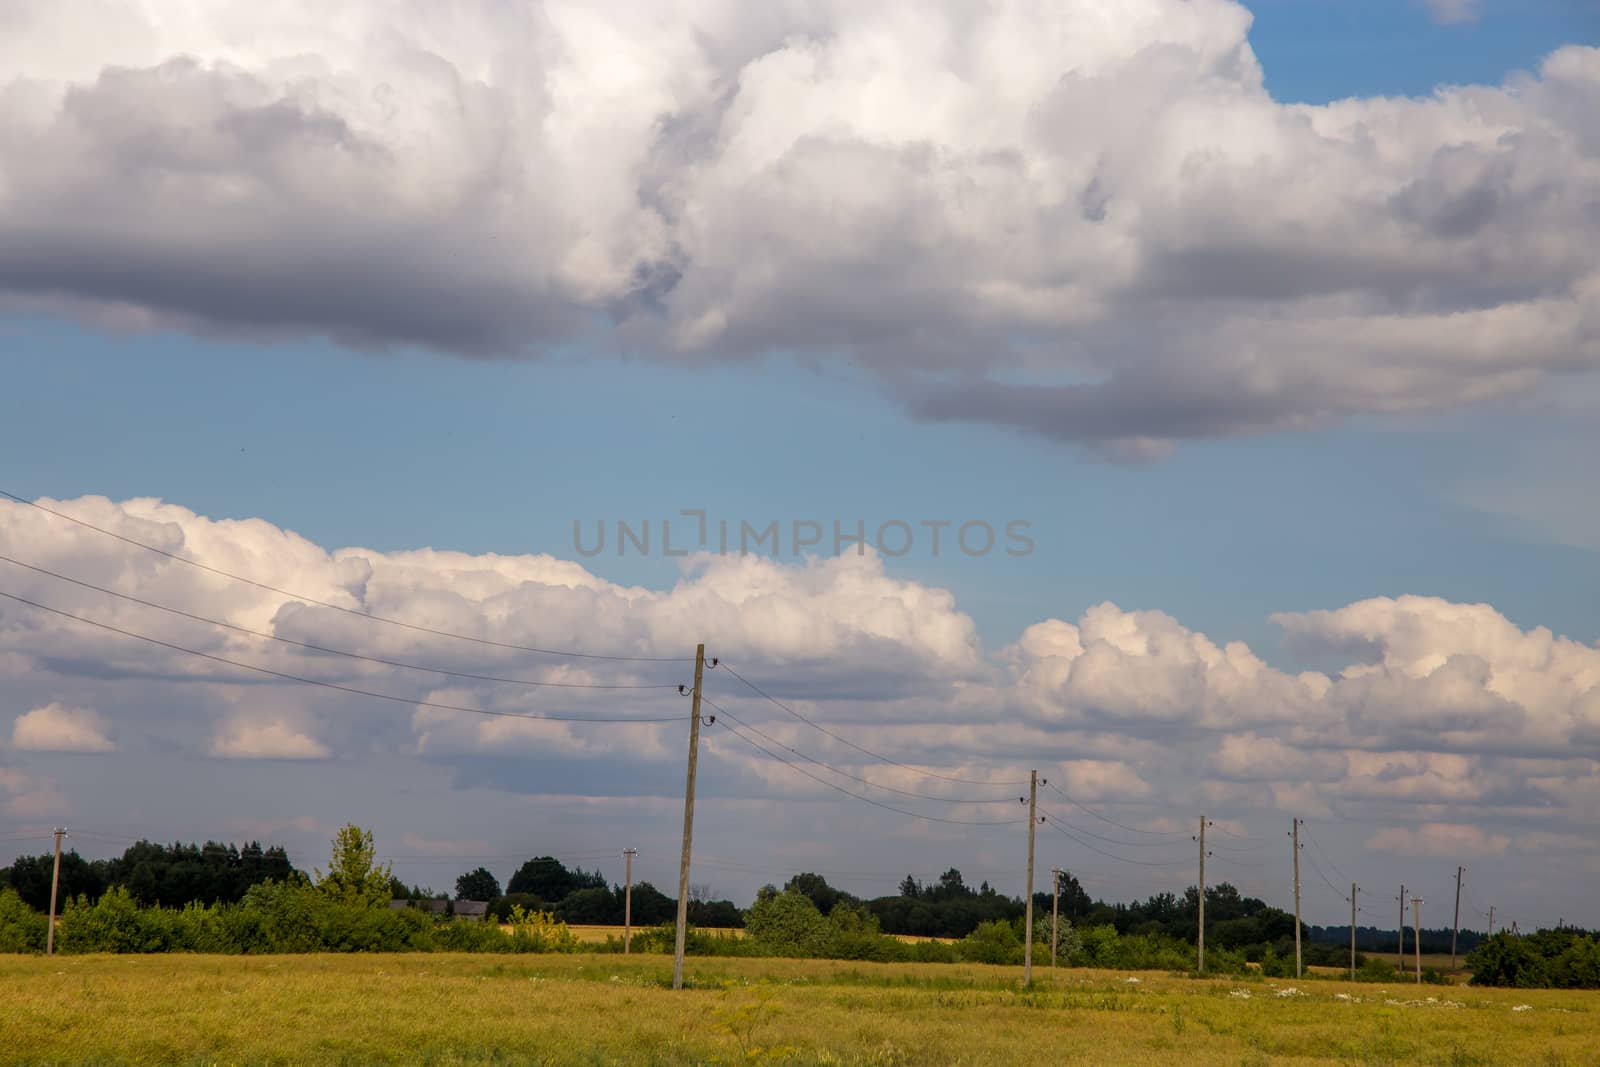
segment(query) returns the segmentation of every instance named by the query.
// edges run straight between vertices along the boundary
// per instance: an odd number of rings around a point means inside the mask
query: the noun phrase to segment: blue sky
[[[1365,133],[1300,126],[1239,86],[1227,4],[1200,5],[1217,24],[1197,30],[1153,0],[1141,32],[1193,61],[1110,36],[1084,53],[1117,60],[1087,92],[1109,119],[1053,84],[1002,87],[1009,70],[967,77],[1018,145],[933,103],[949,84],[910,80],[896,98],[845,49],[817,74],[763,27],[700,26],[741,60],[741,107],[724,113],[639,59],[641,88],[604,96],[620,62],[568,42],[595,109],[566,116],[574,141],[522,145],[523,131],[459,115],[434,126],[435,72],[348,42],[260,30],[242,53],[232,25],[173,22],[90,49],[31,52],[29,75],[59,91],[70,130],[0,109],[50,166],[1,165],[0,323],[7,409],[0,426],[0,487],[28,498],[155,497],[209,518],[259,518],[325,547],[554,555],[609,582],[696,597],[750,577],[684,570],[658,553],[581,557],[572,524],[672,519],[702,507],[715,522],[1027,521],[1030,555],[913,552],[819,592],[781,568],[758,577],[795,598],[788,620],[819,618],[857,636],[849,656],[750,631],[751,657],[798,700],[825,684],[815,664],[844,659],[820,707],[889,744],[922,744],[892,730],[933,678],[952,687],[926,721],[930,735],[1027,719],[1039,733],[997,741],[997,761],[1046,743],[1096,752],[1102,801],[1135,818],[1165,818],[1167,792],[1242,805],[1240,829],[1273,825],[1292,808],[1327,821],[1327,844],[1365,876],[1428,835],[1493,858],[1503,890],[1528,892],[1511,837],[1569,834],[1598,812],[1583,691],[1557,709],[1511,706],[1527,656],[1501,647],[1543,626],[1589,655],[1600,635],[1600,521],[1588,458],[1599,444],[1593,238],[1593,59],[1576,48],[1534,88],[1469,106],[1444,93],[1435,110],[1371,101]],[[91,760],[116,763],[59,815],[130,834],[185,818],[184,788],[235,791],[226,814],[314,852],[340,805],[433,847],[475,811],[528,820],[527,757],[454,737],[435,755],[420,724],[371,744],[316,704],[256,709],[277,733],[248,730],[249,698],[133,686],[120,719],[90,673],[54,677],[36,663],[0,717],[0,772],[16,771],[15,821],[44,819]],[[1279,104],[1430,95],[1441,85],[1497,86],[1566,46],[1600,43],[1600,8],[1589,2],[1483,0],[1459,23],[1406,0],[1258,0],[1248,41]],[[1104,602],[1171,615],[1182,634],[1123,617],[1152,650],[1108,689],[1056,698],[1033,691],[1064,646],[999,653],[1047,618],[1073,623]],[[598,762],[532,762],[560,847],[576,853],[623,821],[594,782],[621,773],[638,790],[668,792],[680,764],[607,754]],[[358,84],[397,84],[415,128],[364,111],[376,96],[323,86],[304,142],[253,114],[196,120],[276,85],[275,58],[321,49]],[[1236,692],[1175,667],[1182,716],[1152,692],[1162,649],[1239,641],[1279,672],[1258,702],[1305,700],[1305,720],[1213,716]],[[746,841],[724,809],[712,854],[757,867],[896,864],[912,847],[863,837],[830,859],[805,826]],[[1344,731],[1312,731],[1320,699],[1293,688],[1292,674],[1369,666],[1386,649],[1393,687],[1349,696]],[[114,755],[43,748],[13,722],[55,704],[36,730],[80,710],[116,738]],[[137,565],[31,532],[16,518],[0,540],[160,592]],[[164,70],[161,92],[97,128],[92,74]],[[627,100],[679,99],[682,140],[613,162],[636,132]],[[469,69],[497,71],[494,54],[419,15],[409,32]],[[867,654],[873,603],[912,604],[890,668]],[[223,88],[159,64],[193,53],[261,81]],[[1284,737],[1308,754],[1303,769],[1266,783],[1248,765]],[[1568,751],[1548,732],[1476,735],[1487,706],[1505,722],[1573,721]],[[1375,620],[1348,605],[1409,595],[1439,599],[1412,618]],[[1541,815],[1539,760],[1560,764],[1572,802]],[[1321,612],[1307,639],[1288,647],[1273,614]],[[729,762],[727,795],[759,800],[760,773]],[[949,848],[975,871],[1004,861],[961,833]],[[718,143],[703,132],[736,116],[767,136]],[[330,156],[328,124],[383,150]],[[740,179],[731,170],[788,137],[790,153]],[[517,850],[526,838],[480,831],[485,855]],[[1493,781],[1481,793],[1428,793],[1441,779]],[[416,880],[466,854],[448,851],[402,870]],[[1096,873],[1125,895],[1144,884],[1115,865]],[[951,592],[953,610],[916,600],[910,582]],[[971,617],[982,654],[961,653],[957,613]],[[1191,140],[1238,166],[1209,174]],[[1379,787],[1409,774],[1422,784],[1399,800]],[[174,783],[121,807],[114,791]],[[407,767],[414,776],[390,804],[378,797]],[[746,871],[725,878],[735,896],[760,881]],[[1342,759],[1349,777],[1320,779],[1317,766]],[[260,816],[287,782],[296,803]],[[227,755],[267,737],[260,761]],[[1574,903],[1537,886],[1539,909]],[[955,178],[915,170],[947,156]],[[661,805],[633,817],[671,828]]]

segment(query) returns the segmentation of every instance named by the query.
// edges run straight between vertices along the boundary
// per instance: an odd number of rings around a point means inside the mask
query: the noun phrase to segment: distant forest
[[[161,844],[141,840],[115,859],[85,860],[74,851],[62,853],[60,899],[83,896],[92,901],[114,886],[124,886],[139,904],[180,907],[188,903],[235,903],[257,882],[286,880],[298,875],[283,847],[248,843]],[[873,915],[884,933],[939,938],[964,938],[987,920],[1018,920],[1024,913],[1023,899],[1000,893],[986,882],[970,887],[958,869],[952,868],[926,884],[908,875],[894,895],[863,899],[829,884],[824,876],[806,871],[793,876],[781,888],[807,896],[825,916],[841,903]],[[553,856],[540,856],[523,863],[504,887],[483,867],[456,878],[456,899],[490,900],[492,915],[506,915],[514,905],[548,910],[567,923],[620,924],[623,920],[624,886],[610,883],[601,872],[568,867]],[[1065,874],[1060,883],[1060,914],[1078,927],[1110,925],[1123,935],[1158,934],[1194,944],[1196,938],[1197,894],[1193,885],[1181,894],[1163,893],[1130,904],[1092,899],[1073,875]],[[1206,889],[1207,943],[1218,948],[1244,949],[1293,941],[1293,916],[1224,882]],[[48,910],[53,855],[22,856],[0,871],[0,886],[13,886],[30,908]],[[632,885],[632,919],[640,927],[673,920],[677,901],[647,881]],[[1349,926],[1304,926],[1301,933],[1309,955],[1343,963],[1349,947]],[[743,927],[744,911],[729,901],[690,897],[690,921],[699,927]],[[1370,955],[1395,954],[1400,941],[1394,929],[1358,926],[1357,950]],[[1422,930],[1423,953],[1449,953],[1451,932],[1447,927]],[[393,881],[390,894],[396,898],[445,897],[447,893]],[[1485,938],[1477,931],[1461,930],[1456,949],[1463,956]],[[1035,895],[1035,916],[1049,915],[1052,896],[1044,891]],[[1411,930],[1404,931],[1405,952],[1415,951]]]

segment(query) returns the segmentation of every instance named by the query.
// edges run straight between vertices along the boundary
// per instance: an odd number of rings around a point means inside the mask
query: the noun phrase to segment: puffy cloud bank
[[[841,787],[916,808],[920,793],[974,801],[953,811],[977,821],[986,793],[873,759],[853,744],[957,778],[1010,782],[1037,765],[1075,796],[1155,825],[1205,799],[1221,814],[1336,813],[1378,826],[1371,848],[1418,852],[1419,835],[1497,855],[1523,831],[1578,833],[1600,806],[1600,647],[1513,624],[1490,607],[1408,595],[1277,617],[1292,650],[1339,669],[1284,671],[1239,642],[1219,643],[1163,613],[1102,605],[1030,626],[1015,644],[988,653],[949,593],[895,577],[871,554],[789,565],[755,557],[691,559],[678,583],[664,591],[618,585],[555,557],[327,549],[262,520],[213,520],[159,500],[41,502],[129,538],[322,601],[425,628],[500,642],[488,646],[361,618],[196,569],[23,504],[0,504],[1,590],[79,619],[0,599],[1,679],[17,704],[4,778],[8,807],[36,812],[66,799],[29,761],[46,752],[109,753],[132,762],[177,750],[201,760],[512,762],[521,776],[495,787],[596,796],[658,788],[669,793],[681,772],[683,697],[695,640],[838,737],[814,729],[753,695],[724,669],[708,671],[708,692],[728,726]],[[707,789],[743,796],[839,799],[719,728],[711,738]],[[571,659],[504,646],[575,650],[630,659]],[[542,721],[540,715],[642,719],[633,724]],[[167,643],[157,646],[82,621],[91,620]],[[344,690],[308,687],[280,676],[320,679]],[[358,660],[308,649],[306,644],[358,653]],[[280,672],[263,677],[218,659]],[[352,688],[403,698],[378,701]]]
[[[332,337],[352,345],[421,345],[467,355],[527,355],[564,340],[683,361],[753,358],[776,349],[846,360],[923,418],[992,422],[1125,453],[1149,454],[1178,439],[1296,429],[1362,413],[1403,413],[1485,402],[1600,363],[1600,49],[1568,46],[1501,86],[1451,86],[1422,99],[1351,99],[1316,107],[1275,102],[1249,43],[1250,13],[1232,0],[1086,0],[970,3],[548,3],[191,5],[115,0],[91,6],[34,1],[9,6],[0,57],[0,301],[129,324]],[[1472,4],[1430,3],[1440,19],[1470,17]]]

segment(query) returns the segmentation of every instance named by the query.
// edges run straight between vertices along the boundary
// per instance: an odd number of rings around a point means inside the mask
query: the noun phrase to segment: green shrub
[[[493,899],[489,904],[486,918],[495,923],[508,923],[514,907],[520,906],[529,911],[546,910],[545,902],[538,895],[531,893],[509,893]]]
[[[575,952],[581,949],[581,944],[565,923],[554,918],[550,913],[539,911],[530,911],[516,905],[512,910],[509,923],[512,927],[511,938],[511,951],[539,953],[548,952]]]
[[[0,889],[0,953],[38,953],[44,951],[47,937],[47,917],[29,908],[14,888]]]
[[[797,891],[763,892],[749,910],[746,920],[746,933],[768,953],[776,956],[817,957],[824,955],[832,932],[828,920],[824,918],[810,898]]]
[[[1005,920],[991,920],[980,923],[975,930],[957,943],[958,954],[963,961],[980,963],[1009,965],[1020,964],[1023,958],[1023,940],[1013,923]]]
[[[1471,984],[1483,986],[1500,986],[1530,988],[1549,986],[1551,978],[1548,963],[1523,939],[1502,932],[1483,941],[1468,954],[1467,965],[1472,972]]]
[[[1107,924],[1101,924],[1084,929],[1080,934],[1082,949],[1081,963],[1086,966],[1110,968],[1120,966],[1120,938],[1114,926]]]

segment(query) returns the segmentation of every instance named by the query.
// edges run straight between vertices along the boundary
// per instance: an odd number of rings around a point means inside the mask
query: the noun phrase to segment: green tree
[[[328,872],[314,871],[318,888],[340,902],[376,907],[385,904],[389,898],[392,872],[389,864],[377,864],[373,834],[351,823],[340,829],[332,840],[330,866]]]
[[[492,873],[485,868],[481,867],[461,875],[456,881],[456,900],[491,901],[501,895],[499,883]]]
[[[855,897],[830,885],[822,875],[807,872],[794,875],[784,887],[784,891],[803,894],[811,900],[821,914],[830,915],[836,906],[841,903],[853,906],[860,903]]]
[[[554,902],[562,900],[576,888],[586,888],[575,884],[574,872],[568,870],[562,862],[552,856],[541,856],[527,861],[515,872],[506,886],[506,894],[533,894],[546,901]]]
[[[749,910],[746,919],[746,933],[769,951],[779,955],[804,956],[818,956],[822,954],[830,936],[830,926],[810,898],[800,892],[763,893]]]

